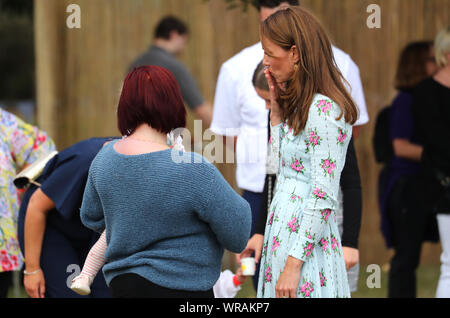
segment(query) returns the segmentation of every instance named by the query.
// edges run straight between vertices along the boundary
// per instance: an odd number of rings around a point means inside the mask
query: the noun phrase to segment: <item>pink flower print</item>
[[[342,128],[338,128],[338,132],[339,134],[337,138],[337,144],[342,145],[344,145],[346,138],[347,140],[348,134],[346,130],[344,130],[340,129]]]
[[[331,244],[332,250],[336,253],[340,254],[340,248],[339,243],[334,235],[332,233],[331,238]]]
[[[281,242],[277,236],[275,236],[273,237],[272,246],[272,252],[276,257],[276,252],[279,247]]]
[[[264,278],[265,276],[265,282],[270,283],[272,279],[272,274],[270,266],[268,266],[265,271]]]
[[[312,243],[308,243],[304,249],[305,251],[304,257],[308,257],[312,255],[314,249],[314,245]]]
[[[301,159],[297,159],[293,158],[291,163],[291,167],[294,171],[299,172],[303,174],[304,174],[304,168],[305,170],[303,163]]]
[[[262,256],[263,257],[265,257],[267,255],[268,243],[265,243],[263,247]]]
[[[324,273],[324,272],[323,268],[319,273],[321,287],[326,287],[326,284],[327,280]]]
[[[310,242],[306,241],[308,242],[303,243],[303,252],[302,256],[303,258],[312,257],[314,256],[313,253],[315,245],[314,243]],[[309,239],[313,241],[315,241],[315,235],[310,235],[312,234],[308,231],[305,231],[305,236]]]
[[[287,229],[288,228],[289,233],[296,233],[297,235],[299,228],[299,224],[298,220],[294,215],[290,221],[289,221]]]
[[[319,146],[322,139],[319,135],[318,137],[317,130],[315,129],[310,129],[309,132],[309,136],[306,141],[305,139],[306,146],[307,148],[306,153],[308,153],[310,149],[309,148],[311,145],[314,149],[318,144]]]
[[[314,291],[313,284],[312,282],[305,282],[300,288],[300,294],[307,298],[309,298],[313,292]]]
[[[318,145],[320,140],[318,136],[316,136],[313,140],[312,142],[315,146]]]
[[[275,222],[278,222],[278,216],[276,216],[274,211],[272,211],[272,212],[269,216],[268,221],[268,225],[272,225],[274,221]]]
[[[324,172],[324,177],[329,176],[333,178],[334,178],[334,172],[336,168],[336,163],[333,159],[329,158],[327,159],[322,159],[321,164],[321,166]]]
[[[272,225],[273,222],[274,212],[272,212],[269,217],[268,225]]]
[[[331,214],[332,210],[328,208],[326,209],[321,210],[322,222],[320,223],[327,223],[328,221],[328,219]]]
[[[330,112],[332,108],[332,104],[328,101],[326,100],[322,100],[315,105],[317,106],[319,115],[322,113],[326,115],[330,115]]]
[[[319,245],[326,254],[331,254],[329,248],[329,243],[328,239],[324,238],[320,238],[322,239],[320,240]]]
[[[318,188],[316,188],[313,192],[313,197],[317,199],[324,199],[326,200],[328,198],[327,193]]]
[[[302,201],[304,200],[300,197],[302,196],[295,195],[297,194],[292,193],[289,201],[292,203],[294,203],[298,200]]]
[[[310,150],[310,144],[306,139],[305,142],[306,148],[305,153],[308,154]]]

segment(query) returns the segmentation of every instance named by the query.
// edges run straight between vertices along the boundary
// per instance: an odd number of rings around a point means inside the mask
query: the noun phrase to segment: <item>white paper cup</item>
[[[254,276],[256,267],[255,264],[255,259],[253,258],[244,258],[242,259],[241,260],[241,268],[244,276]]]

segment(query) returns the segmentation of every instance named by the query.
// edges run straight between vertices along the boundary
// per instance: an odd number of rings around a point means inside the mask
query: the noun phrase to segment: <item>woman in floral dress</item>
[[[321,297],[350,297],[350,292],[335,211],[338,206],[338,195],[341,172],[344,166],[347,149],[352,133],[352,124],[357,120],[357,110],[343,83],[344,79],[335,65],[330,42],[318,21],[305,9],[291,7],[277,12],[261,24],[261,37],[265,53],[264,62],[271,91],[271,119],[272,147],[279,149],[280,165],[274,197],[270,207],[265,234],[265,242],[263,247],[258,288],[258,297],[306,298]]]
[[[26,123],[12,114],[0,108],[0,298],[7,296],[8,285],[11,283],[11,273],[21,269],[23,261],[18,242],[17,233],[17,222],[19,206],[19,197],[18,192],[13,183],[15,175],[36,160],[55,150],[55,146],[52,140],[48,137],[46,133],[31,125]]]

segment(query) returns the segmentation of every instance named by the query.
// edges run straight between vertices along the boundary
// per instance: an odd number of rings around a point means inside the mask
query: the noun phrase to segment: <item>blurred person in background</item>
[[[413,114],[418,127],[418,132],[423,148],[421,158],[424,169],[426,182],[423,182],[420,195],[426,200],[426,206],[436,212],[440,239],[442,247],[441,262],[441,273],[436,294],[436,298],[450,298],[450,141],[450,131],[448,127],[450,120],[450,26],[441,30],[435,39],[434,46],[436,61],[439,69],[437,73],[420,83],[413,93]]]
[[[154,65],[163,67],[169,70],[175,77],[180,86],[183,99],[195,116],[202,120],[204,127],[209,127],[212,116],[212,108],[210,104],[205,101],[193,77],[187,69],[177,58],[183,53],[186,48],[189,37],[189,32],[188,28],[184,22],[177,18],[172,16],[167,16],[160,21],[155,29],[153,42],[147,51],[138,57],[131,65],[129,71],[136,67],[148,65]]]
[[[23,257],[19,247],[17,228],[20,200],[18,191],[15,187],[13,181],[16,174],[37,160],[55,150],[54,142],[49,138],[47,134],[38,128],[29,124],[12,114],[0,108],[0,298],[6,298],[12,281],[12,275],[13,271],[20,271],[23,265]]]
[[[420,163],[423,148],[420,138],[417,125],[413,119],[411,106],[413,101],[412,92],[415,86],[423,80],[436,72],[437,68],[434,62],[434,54],[432,42],[421,41],[408,44],[401,52],[396,73],[395,84],[398,93],[389,109],[389,140],[392,145],[393,153],[387,166],[386,177],[383,182],[383,190],[379,193],[382,221],[382,230],[387,246],[394,249],[394,254],[390,263],[388,297],[392,298],[407,297],[412,298],[416,297],[416,270],[419,264],[422,243],[427,240],[435,241],[437,237],[435,216],[431,212],[423,203],[423,196],[419,190],[421,182],[422,165]]]

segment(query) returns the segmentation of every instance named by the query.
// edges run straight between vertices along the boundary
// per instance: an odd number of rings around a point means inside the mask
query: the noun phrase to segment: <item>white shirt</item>
[[[239,188],[258,193],[263,191],[266,172],[266,167],[268,130],[268,111],[265,107],[265,102],[257,94],[252,83],[253,74],[258,64],[263,60],[264,52],[260,42],[241,51],[223,64],[220,71],[216,88],[213,117],[210,129],[217,134],[225,136],[237,136],[236,155],[237,160],[236,179]],[[355,125],[365,125],[369,120],[358,67],[346,53],[339,49],[333,47],[334,57],[341,72],[352,88],[351,95],[359,109],[359,117]]]

